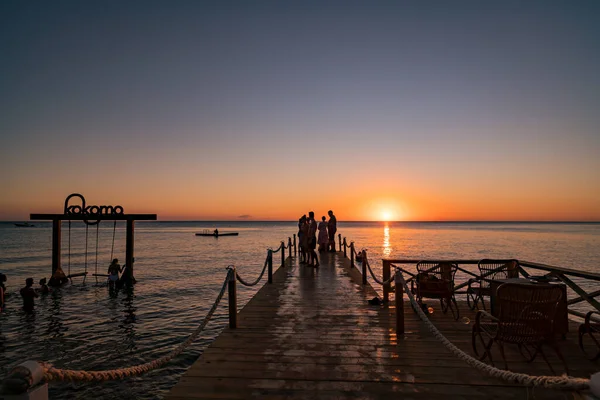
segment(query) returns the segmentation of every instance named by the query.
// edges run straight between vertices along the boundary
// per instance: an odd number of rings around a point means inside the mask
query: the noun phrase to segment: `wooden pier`
[[[257,397],[267,399],[391,399],[395,398],[442,399],[472,398],[525,399],[546,399],[581,398],[578,394],[540,388],[528,388],[488,376],[455,357],[431,334],[410,307],[408,301],[404,302],[405,332],[397,337],[394,304],[388,306],[370,305],[367,301],[378,295],[369,284],[363,285],[360,269],[350,267],[350,261],[340,253],[321,253],[321,268],[316,269],[297,264],[297,258],[290,258],[273,275],[273,284],[266,283],[238,314],[237,329],[225,329],[173,388],[166,398],[171,400],[245,398]],[[442,315],[438,302],[432,305],[435,311],[429,316],[438,329],[459,348],[472,356],[471,333],[475,313],[469,310],[464,302],[459,302],[461,318],[455,322],[450,315]],[[572,323],[566,339],[559,342],[570,369],[570,375],[587,378],[599,369],[598,364],[587,360],[576,345],[578,324]],[[511,370],[536,375],[547,375],[552,373],[541,357],[532,363],[526,363],[516,350],[507,349],[507,359]],[[560,375],[562,366],[557,358],[548,353],[549,360]]]

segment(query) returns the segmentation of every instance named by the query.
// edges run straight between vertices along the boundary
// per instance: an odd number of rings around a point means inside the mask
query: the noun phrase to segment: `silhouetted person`
[[[326,217],[322,215],[322,220],[318,225],[318,251],[321,252],[328,250],[328,241],[329,241],[327,229]]]
[[[300,251],[300,263],[303,264],[307,263],[308,251],[309,244],[308,237],[308,227],[307,218],[304,214],[299,220],[299,230],[298,234]]]
[[[214,231],[214,235],[217,236],[218,236],[219,232],[218,233],[218,229],[215,229]]]
[[[114,258],[108,268],[108,283],[110,288],[114,287],[119,280],[119,273],[121,272],[121,268],[118,262],[118,258]]]
[[[61,267],[60,268],[59,266],[50,279],[48,283],[49,286],[53,286],[54,287],[59,286],[68,282],[68,279]]]
[[[317,241],[316,236],[317,228],[317,224],[314,218],[314,211],[309,211],[309,217],[308,221],[309,225],[307,237],[308,237],[309,251],[309,266],[319,267],[319,263],[317,255],[315,250]]]
[[[23,299],[23,310],[26,312],[32,312],[34,309],[34,298],[39,297],[35,291],[32,286],[33,286],[34,282],[33,278],[26,278],[26,286],[21,289],[20,293]]]
[[[130,287],[137,282],[133,276],[133,274],[130,270],[130,266],[126,264],[123,266],[121,278],[119,282],[119,287],[125,286]],[[133,258],[133,263],[135,260],[135,258]]]
[[[42,278],[41,280],[40,278],[39,285],[40,285],[39,292],[43,295],[47,294],[51,291],[46,283],[46,278]]]
[[[5,283],[7,279],[6,275],[0,273],[0,312],[4,309],[5,305],[5,301],[6,291]]]
[[[335,235],[337,231],[337,220],[332,211],[330,209],[328,212],[329,217],[328,226],[329,246],[329,250],[330,252],[334,252],[336,251],[335,244]]]

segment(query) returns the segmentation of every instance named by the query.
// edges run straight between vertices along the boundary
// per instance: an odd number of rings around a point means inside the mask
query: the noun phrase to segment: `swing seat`
[[[76,277],[85,276],[89,273],[85,272],[80,272],[82,273],[77,273],[68,275],[67,278],[72,279],[70,278]]]

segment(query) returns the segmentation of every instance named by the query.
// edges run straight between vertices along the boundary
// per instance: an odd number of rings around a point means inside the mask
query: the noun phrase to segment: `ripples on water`
[[[212,305],[225,277],[225,267],[234,263],[242,276],[253,280],[262,268],[268,246],[274,247],[297,231],[295,223],[242,223],[138,222],[136,226],[135,273],[138,283],[132,291],[111,293],[90,275],[84,285],[81,278],[75,278],[74,283],[36,300],[36,314],[26,315],[20,309],[21,302],[18,292],[26,277],[48,277],[51,266],[51,224],[39,224],[34,228],[17,228],[8,223],[0,223],[0,271],[8,275],[8,308],[0,317],[0,378],[15,364],[27,359],[49,361],[58,367],[89,370],[119,368],[150,361],[168,353],[195,329]],[[597,272],[596,262],[600,257],[600,224],[586,224],[374,223],[343,223],[339,223],[339,233],[354,241],[358,250],[366,247],[373,267],[380,274],[382,257],[403,258],[513,258]],[[50,397],[56,399],[85,398],[160,399],[227,324],[226,298],[199,339],[171,363],[142,377],[100,384],[51,384]],[[85,227],[74,224],[71,230],[71,272],[83,272],[85,260]],[[98,272],[105,273],[111,258],[112,224],[107,224],[98,230]],[[88,231],[88,273],[96,271],[96,228]],[[239,237],[196,237],[193,233],[217,226],[221,232],[240,231]],[[117,224],[114,255],[124,261],[125,234],[123,225]],[[238,304],[241,308],[257,290],[239,285]],[[66,223],[63,229],[63,268],[68,271],[68,229]]]

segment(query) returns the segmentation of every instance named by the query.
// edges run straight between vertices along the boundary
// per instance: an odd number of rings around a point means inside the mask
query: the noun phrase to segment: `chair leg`
[[[453,295],[449,302],[449,307],[453,315],[454,320],[458,320],[460,318],[460,314],[457,303],[454,296]]]
[[[548,360],[542,348],[542,344],[540,344],[537,349],[538,351],[542,356],[545,361],[549,367],[553,375],[556,375],[556,373],[554,369]]]
[[[561,361],[563,363],[566,374],[569,375],[569,371],[567,363],[562,354],[560,351],[559,347],[555,344],[557,343],[552,343],[550,346],[555,352]]]

